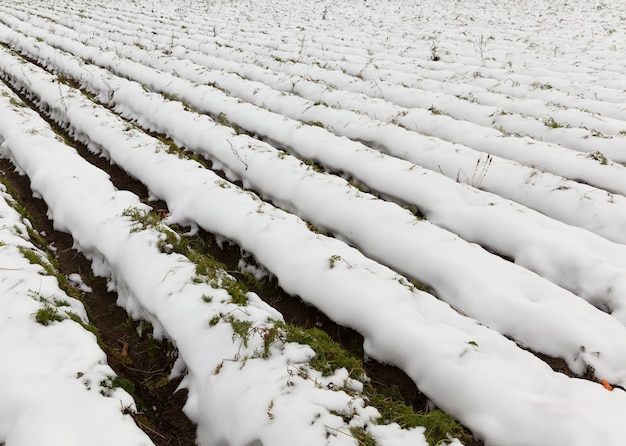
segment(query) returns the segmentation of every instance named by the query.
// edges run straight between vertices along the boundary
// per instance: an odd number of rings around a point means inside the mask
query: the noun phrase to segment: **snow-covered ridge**
[[[246,56],[217,47],[215,55],[232,60],[227,61],[195,54],[186,47],[176,47],[171,50],[173,55],[246,76],[250,74],[282,91],[298,93],[308,98],[284,97],[277,92],[257,85],[242,89],[241,83],[219,73],[212,75],[193,65],[168,62],[158,63],[159,57],[147,56],[155,61],[147,61],[145,53],[135,47],[129,49],[96,39],[94,51],[103,46],[151,65],[192,79],[203,84],[209,82],[222,86],[235,96],[304,122],[320,123],[341,135],[361,141],[461,182],[501,195],[567,223],[585,228],[620,243],[624,241],[623,196],[613,194],[626,194],[626,168],[605,159],[603,154],[597,153],[597,145],[589,143],[591,154],[581,154],[529,139],[503,138],[487,128],[469,131],[462,130],[461,133],[490,147],[483,146],[477,151],[466,146],[428,137],[395,125],[399,123],[412,128],[417,121],[422,132],[430,125],[439,128],[453,129],[464,125],[447,116],[434,115],[428,110],[408,109],[364,99],[360,96],[349,95],[344,91],[334,92],[307,80],[310,75],[305,69],[299,72],[304,78],[275,80],[276,76],[252,64],[246,63]],[[343,73],[331,71],[332,77],[329,86],[333,88],[348,88],[361,80],[341,81]],[[366,115],[383,113],[382,121],[373,120]],[[285,64],[273,61],[268,67],[278,70]],[[320,104],[343,107],[347,104],[347,110],[335,109]],[[365,115],[348,111],[353,106]],[[55,25],[51,25],[56,33],[64,31]],[[109,32],[109,38],[120,39],[115,33]],[[505,158],[511,158],[523,163],[511,162]],[[272,139],[272,135],[265,135],[266,130],[259,133]],[[91,42],[95,37],[91,36],[85,39]],[[72,33],[72,39],[81,38]],[[379,88],[377,82],[370,88]]]
[[[284,289],[314,304],[338,322],[356,329],[365,335],[367,352],[372,357],[395,364],[405,370],[434,401],[486,436],[495,435],[481,420],[494,407],[490,402],[478,408],[476,373],[492,375],[481,391],[488,394],[496,381],[501,383],[499,398],[508,401],[511,429],[516,429],[519,413],[529,411],[528,402],[517,397],[520,387],[534,393],[536,379],[545,384],[540,393],[544,398],[546,389],[556,385],[560,392],[571,386],[584,388],[601,397],[606,391],[597,384],[566,378],[551,371],[546,365],[498,334],[464,317],[431,296],[414,289],[399,275],[370,260],[338,241],[312,234],[301,220],[276,209],[220,179],[212,173],[174,155],[155,150],[158,142],[129,127],[105,109],[99,109],[61,83],[51,89],[47,74],[32,75],[36,70],[28,65],[15,71],[3,63],[15,82],[28,76],[22,85],[41,96],[54,95],[48,105],[59,119],[70,120],[74,132],[94,148],[105,147],[111,159],[145,183],[155,196],[165,199],[172,213],[170,221],[197,224],[208,230],[234,240],[277,276]],[[22,150],[11,151],[12,158],[26,171],[28,163],[33,163],[33,188],[43,195],[49,194],[48,204],[53,209],[61,207],[53,217],[59,228],[93,235],[78,243],[87,254],[94,252],[94,243],[105,243],[97,251],[117,250],[120,245],[129,247],[129,241],[114,243],[105,240],[116,235],[109,215],[116,215],[104,205],[127,208],[127,203],[108,199],[96,207],[108,217],[104,217],[108,236],[103,236],[100,227],[86,231],[82,219],[70,220],[62,209],[66,200],[61,191],[69,187],[57,179],[51,184],[51,165],[69,166],[68,160],[49,150],[46,157]],[[613,370],[603,355],[596,357],[594,346],[588,351],[577,350],[572,366],[582,372],[586,364],[591,364],[612,382],[623,382],[621,367]],[[132,261],[106,267],[117,278],[124,273],[130,275],[124,280],[139,287],[133,296],[146,295],[144,274],[137,273],[137,263],[148,266],[147,262]],[[182,340],[171,331],[181,329],[176,323],[164,331],[175,340],[183,358]],[[163,325],[177,310],[171,309],[165,314],[150,312]],[[142,314],[134,298],[124,301],[131,314]],[[81,188],[82,201],[93,201],[93,195]],[[154,287],[150,286],[147,300],[154,301]],[[454,382],[456,395],[450,399],[450,382]],[[444,363],[448,379],[439,380]],[[159,278],[175,267],[168,263]],[[130,297],[118,283],[118,293]],[[418,362],[412,359],[416,352],[420,352]],[[73,171],[68,180],[74,182],[76,175]],[[485,359],[490,363],[489,371],[485,371]],[[71,221],[82,229],[68,227]],[[498,413],[500,423],[508,418]],[[115,258],[117,253],[113,252],[104,257]],[[30,156],[19,163],[19,156]],[[36,174],[42,168],[47,175]],[[169,287],[158,292],[168,294]],[[229,356],[221,352],[219,360]],[[553,416],[542,412],[541,418]],[[383,295],[385,312],[381,312]]]
[[[57,227],[72,234],[78,247],[93,261],[95,273],[108,277],[117,289],[119,301],[133,317],[145,319],[154,324],[156,336],[168,336],[179,350],[179,369],[188,369],[182,384],[189,388],[190,394],[185,411],[198,425],[199,440],[204,444],[226,441],[230,444],[248,444],[256,439],[265,444],[356,445],[350,428],[364,428],[382,445],[401,440],[415,444],[426,444],[421,429],[401,430],[398,425],[378,425],[373,422],[380,415],[349,388],[359,389],[361,384],[348,377],[348,371],[341,369],[327,377],[307,365],[314,352],[307,346],[270,340],[271,345],[265,345],[263,335],[272,328],[272,320],[282,319],[281,315],[250,293],[245,306],[235,304],[227,292],[213,284],[196,280],[195,266],[181,255],[160,253],[157,247],[161,233],[148,229],[136,232],[132,221],[126,216],[128,209],[142,210],[146,207],[131,193],[114,189],[106,174],[87,163],[71,148],[59,142],[52,131],[33,112],[25,112],[7,101],[2,104],[2,121],[0,132],[4,139],[1,151],[31,178],[33,190],[45,200]],[[237,321],[255,329],[249,336],[238,341],[234,331]],[[141,444],[135,440],[127,439],[118,444]],[[14,445],[30,444],[16,437]],[[338,414],[344,414],[351,421],[348,425]],[[127,434],[116,427],[115,435]],[[16,99],[3,88],[6,97]]]
[[[0,443],[9,445],[45,445],[55,443],[69,446],[100,445],[149,446],[153,443],[135,424],[130,414],[136,408],[133,400],[122,388],[110,386],[116,375],[106,362],[106,355],[99,347],[94,335],[81,325],[89,323],[82,303],[60,289],[56,277],[49,275],[50,265],[45,254],[30,241],[27,229],[28,222],[12,206],[13,198],[6,193],[4,185],[0,185],[0,357]],[[0,106],[0,114],[5,117],[6,97],[2,96]]]
[[[105,71],[82,67],[77,62],[60,56],[55,65],[77,80],[86,72],[91,74],[85,83],[96,86],[95,93],[117,105],[117,109],[154,130],[164,133],[189,149],[209,155],[214,162],[224,166],[234,177],[254,186],[268,196],[319,226],[327,229],[354,243],[371,256],[398,271],[403,271],[421,279],[435,288],[441,298],[453,304],[481,322],[538,351],[555,356],[563,354],[561,341],[558,349],[548,348],[545,339],[559,337],[570,342],[569,353],[565,355],[573,370],[584,371],[575,363],[581,345],[589,346],[589,338],[579,330],[580,320],[596,317],[596,327],[612,327],[613,323],[596,309],[579,303],[576,297],[501,259],[467,244],[462,240],[423,222],[418,222],[408,213],[388,203],[346,189],[347,184],[341,180],[315,173],[305,166],[268,146],[243,137],[235,137],[229,129],[224,129],[207,119],[182,109],[178,104],[164,101],[160,96],[146,93],[142,87],[109,75]],[[84,110],[92,105],[78,95],[78,104],[73,104],[75,96],[65,86],[57,96],[53,78],[48,76],[49,86],[38,86],[34,72],[25,83],[50,108],[62,100],[68,117],[60,119],[72,126],[116,160],[111,142],[116,139],[119,131],[104,136],[102,129],[96,132],[69,111],[74,106]],[[564,322],[563,326],[539,322],[529,330],[523,330],[509,318],[515,307],[517,316],[538,321],[560,317]],[[625,274],[615,276],[616,268],[607,265],[605,276],[614,280],[604,286],[614,288],[618,297]],[[617,297],[611,301],[615,315],[621,317],[622,311]],[[616,333],[599,336],[605,339],[620,339],[622,329],[615,327]],[[489,309],[491,305],[500,305],[505,310],[494,315]],[[114,119],[109,121],[111,127],[124,128],[125,124]],[[411,258],[415,250],[424,250],[419,260]],[[520,309],[523,302],[543,303]],[[379,227],[385,227],[392,235],[379,232]],[[463,281],[455,280],[461,273],[467,278]],[[22,68],[21,73],[26,76],[30,70]],[[597,346],[593,350],[604,351],[608,349]],[[19,76],[18,70],[12,70],[13,76]],[[55,112],[63,114],[63,109],[58,108]]]
[[[619,273],[626,263],[626,252],[622,246],[556,221],[498,196],[466,187],[413,164],[383,155],[356,142],[337,137],[315,126],[304,126],[273,113],[243,104],[210,87],[190,83],[163,72],[146,70],[144,65],[119,58],[116,54],[84,46],[75,41],[33,30],[37,38],[42,36],[69,51],[164,93],[169,98],[179,98],[196,110],[225,115],[249,131],[266,134],[273,141],[286,144],[303,157],[324,162],[335,170],[352,173],[355,178],[382,194],[415,206],[433,222],[460,235],[467,241],[479,243],[513,259],[518,263],[581,296],[601,308],[607,309],[621,320],[624,273]],[[307,212],[290,192],[296,189],[283,174],[289,170],[301,190],[307,181],[312,182],[319,196],[326,187],[329,192],[347,185],[330,177],[317,175],[270,146],[241,138],[234,138],[231,131],[221,131],[209,120],[200,120],[197,114],[174,107],[157,95],[150,95],[140,86],[83,63],[77,59],[7,30],[3,35],[17,48],[63,75],[79,83],[132,119],[142,122],[149,128],[165,134],[189,149],[211,157],[225,168],[235,178],[240,179],[288,209],[360,246],[366,247],[352,236],[352,228],[343,231],[340,226],[348,221],[340,211]],[[395,266],[439,289],[439,284],[422,264],[408,265],[402,256]],[[195,127],[181,131],[178,123],[190,119]],[[397,253],[412,248],[405,237],[402,248],[388,247]],[[232,150],[216,150],[220,136]],[[268,157],[258,162],[258,150]],[[260,174],[253,168],[262,161]],[[179,67],[177,73],[194,73]],[[382,260],[381,255],[369,250],[370,254]],[[316,202],[331,203],[333,197]],[[447,271],[433,263],[434,270]],[[210,145],[204,138],[213,135]],[[332,223],[330,215],[340,222]],[[466,257],[449,254],[454,258]],[[457,301],[455,305],[466,308]],[[452,282],[447,276],[443,281]],[[275,178],[283,178],[279,184]]]
[[[73,89],[5,51],[0,58],[2,75],[89,147],[108,156],[169,204],[172,222],[194,224],[234,241],[277,276],[282,287],[363,334],[367,355],[400,366],[437,405],[452,412],[490,445],[621,444],[624,394],[618,387],[611,393],[598,383],[564,377],[496,332],[508,334],[524,346],[565,358],[574,372],[624,385],[624,327],[573,294],[410,215],[385,199],[391,198],[419,207],[430,221],[498,252],[622,318],[624,247],[602,237],[623,242],[623,169],[606,158],[620,159],[623,66],[616,62],[623,30],[615,27],[624,8],[601,1],[586,17],[588,28],[571,30],[532,8],[531,1],[504,1],[497,13],[481,0],[447,18],[437,0],[411,4],[402,1],[348,2],[351,14],[334,3],[277,1],[270,10],[265,3],[177,4],[57,2],[49,8],[27,5],[3,9],[0,19],[15,31],[0,27],[2,40],[94,94],[120,114],[199,153],[209,153],[216,166],[297,216],[284,212],[193,163],[166,153],[165,147]],[[181,328],[158,309],[142,307],[120,278],[142,291],[135,265],[124,276],[114,260],[101,270],[115,273],[128,311],[153,319],[158,327],[177,341]],[[329,175],[320,175],[277,149],[277,145],[348,175],[382,195],[378,200]],[[10,155],[30,165],[34,183],[53,200],[51,173],[16,142]],[[430,295],[416,291],[400,272],[425,278],[442,296],[489,326],[481,326]],[[265,137],[271,146],[232,132],[156,93]],[[232,442],[246,446],[267,434],[268,414]],[[569,25],[584,8],[580,1],[559,2],[546,10],[562,12]],[[375,262],[344,243],[312,233],[300,216],[377,258]],[[192,398],[189,412],[213,427],[217,413]],[[398,158],[382,155],[345,136],[392,150]],[[517,163],[480,152],[511,149]],[[404,161],[408,152],[423,144],[420,160]],[[526,138],[500,137],[496,125],[504,132],[527,132]],[[502,12],[507,34],[489,20]],[[552,28],[561,32],[552,43],[540,37]],[[576,228],[531,211],[529,207],[588,230]],[[70,220],[62,211],[54,216],[59,226]],[[527,19],[536,36],[517,26]],[[576,46],[575,37],[587,41],[584,52]],[[437,134],[438,138],[420,136],[410,129]],[[344,41],[338,27],[353,29]],[[551,128],[570,120],[575,128]],[[466,21],[456,33],[451,20]],[[602,23],[601,8],[614,14]],[[521,153],[527,140],[536,152]],[[232,404],[233,417],[247,415]],[[260,404],[253,409],[260,415],[269,408]],[[586,185],[558,177],[555,173],[590,184]],[[89,243],[90,233],[74,229]],[[486,194],[456,181],[489,190]],[[228,402],[231,395],[211,393]],[[550,145],[532,138],[553,139]],[[72,54],[50,49],[48,43]],[[210,83],[222,91],[197,84]]]

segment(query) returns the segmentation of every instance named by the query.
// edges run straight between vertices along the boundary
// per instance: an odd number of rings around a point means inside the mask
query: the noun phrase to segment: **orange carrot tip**
[[[605,379],[603,379],[602,378],[601,383],[607,390],[612,391],[613,389],[613,388],[609,382]]]

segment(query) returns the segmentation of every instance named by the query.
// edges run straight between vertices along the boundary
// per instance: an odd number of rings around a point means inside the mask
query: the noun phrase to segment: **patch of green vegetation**
[[[0,175],[0,182],[5,188],[6,192],[10,197],[5,197],[9,205],[26,221],[31,221],[30,215],[24,206],[13,198],[19,196],[14,188],[7,182],[6,178]],[[32,225],[26,223],[27,234],[31,241],[38,247],[43,250],[47,251],[47,243],[39,233],[32,228]]]
[[[165,150],[167,154],[176,155],[180,159],[187,159],[195,161],[206,169],[208,166],[206,160],[199,155],[185,150],[177,145],[172,139],[165,135],[159,133],[146,131],[143,129],[137,128],[129,124],[128,131],[135,130],[143,131],[149,135],[157,139],[165,146]]]
[[[465,435],[463,427],[449,414],[440,410],[436,409],[426,413],[416,413],[414,409],[401,401],[401,395],[397,388],[388,389],[388,392],[382,393],[367,383],[364,393],[367,397],[370,404],[380,412],[381,416],[377,421],[380,424],[386,424],[397,423],[403,428],[409,429],[420,426],[425,427],[425,436],[430,446],[441,445],[444,441],[449,440],[449,436],[461,438]]]
[[[370,433],[366,432],[364,428],[360,427],[351,427],[350,430],[351,435],[357,440],[359,446],[376,446],[377,444],[375,439]]]
[[[230,183],[224,180],[220,179],[215,181],[215,184],[224,189],[230,188],[231,187]]]
[[[25,103],[24,105],[23,103],[12,96],[11,95],[9,102],[9,103],[15,107],[25,107]]]
[[[111,391],[116,388],[120,388],[127,392],[133,399],[138,410],[137,414],[142,414],[148,411],[148,407],[146,405],[137,393],[135,384],[131,381],[123,377],[117,375],[115,376],[109,376],[104,380],[99,383],[101,388],[100,393],[104,396],[111,396]],[[147,421],[147,419],[142,421]]]
[[[402,396],[397,388],[384,388],[377,390],[370,382],[365,383],[362,395],[368,402],[380,412],[381,416],[377,421],[378,424],[397,423],[403,428],[425,427],[425,435],[430,445],[434,446],[442,444],[452,436],[458,438],[464,438],[464,429],[451,415],[440,410],[434,410],[427,413],[418,413],[410,406],[402,402]],[[349,373],[350,378],[361,381],[365,381],[365,374],[362,361],[353,356],[332,339],[325,331],[315,328],[305,329],[279,321],[269,321],[273,326],[262,331],[264,339],[264,351],[262,357],[269,357],[269,347],[276,341],[291,342],[308,345],[316,352],[315,356],[309,361],[312,368],[321,372],[323,376],[331,376],[337,369],[345,368]],[[350,431],[360,444],[367,445],[375,444],[373,437],[360,427]],[[254,331],[254,327],[247,325],[242,325],[239,334],[244,332],[248,335]],[[306,377],[306,370],[298,372],[301,376]],[[337,414],[349,420],[350,415]]]
[[[416,279],[411,279],[409,280],[413,288],[413,290],[412,291],[416,289],[425,292],[432,294],[433,294],[433,289],[429,286],[428,285],[423,283]]]
[[[56,307],[69,307],[70,305],[70,304],[67,300],[63,299],[61,299],[53,298],[53,302]]]
[[[71,311],[67,311],[66,314],[69,319],[77,323],[83,327],[88,329],[90,331],[95,334],[97,334],[97,332],[95,328],[92,330],[87,328],[87,324],[85,324],[82,318],[76,313]]]
[[[134,321],[131,317],[127,317],[123,323],[118,324],[115,328],[116,331],[124,331],[129,330],[133,327]]]
[[[212,287],[224,289],[229,293],[232,303],[243,306],[247,305],[248,301],[247,295],[248,290],[244,284],[238,281],[227,272],[226,266],[208,254],[208,247],[206,242],[203,238],[198,236],[184,237],[163,223],[161,214],[153,211],[148,212],[135,208],[130,208],[124,211],[123,215],[128,217],[137,225],[131,230],[135,232],[150,229],[159,232],[162,236],[159,242],[159,249],[165,253],[176,253],[184,255],[195,265],[196,281],[209,283]]]
[[[28,263],[40,265],[44,269],[45,274],[56,278],[60,288],[69,296],[78,300],[82,299],[82,295],[80,291],[70,284],[65,276],[59,272],[59,267],[58,262],[54,256],[47,250],[47,244],[39,234],[28,226],[27,225],[29,233],[37,234],[35,241],[36,245],[43,244],[39,249],[46,250],[41,252],[23,246],[19,246],[18,249],[22,256],[30,262]]]
[[[530,86],[532,89],[536,89],[538,88],[544,90],[554,89],[553,88],[553,86],[549,83],[542,83],[537,81],[530,84]]]
[[[499,109],[488,116],[491,116],[489,117],[505,116],[509,115],[513,115],[513,113],[507,110],[503,109]]]
[[[315,161],[307,159],[306,158],[303,162],[303,163],[316,172],[320,173],[324,173],[325,171],[323,166],[319,163]]]
[[[603,153],[599,151],[594,151],[596,152],[592,152],[587,155],[588,157],[597,161],[602,165],[606,165],[608,164],[608,160],[604,154]]]
[[[313,104],[313,106],[319,106],[330,107],[326,102],[322,101],[315,101]]]
[[[256,327],[252,321],[238,319],[232,314],[219,313],[211,318],[207,325],[212,327],[222,322],[229,323],[233,331],[233,342],[239,341],[241,347],[248,347],[252,338],[261,339],[262,345],[253,355],[240,358],[243,368],[247,360],[254,358],[268,358],[271,354],[271,347],[277,343],[293,342],[310,346],[316,355],[310,360],[310,367],[318,371],[324,376],[330,376],[340,369],[345,368],[350,378],[365,382],[365,374],[362,361],[351,354],[324,331],[317,328],[306,329],[279,321],[269,320],[264,324]],[[226,289],[230,294],[232,302],[238,305],[244,305],[248,302],[246,296],[247,290],[243,285],[228,274],[224,265],[206,254],[208,247],[206,241],[200,237],[183,237],[163,223],[161,216],[154,212],[147,212],[136,209],[129,209],[125,214],[133,220],[136,226],[135,231],[151,228],[164,234],[159,247],[165,252],[175,252],[183,254],[196,264],[196,269],[199,279],[206,280],[213,286]],[[405,428],[425,426],[427,439],[431,445],[436,445],[448,439],[450,435],[458,437],[463,434],[463,429],[450,415],[437,410],[426,414],[416,412],[409,406],[401,401],[401,396],[388,392],[376,390],[366,382],[362,396],[381,412],[379,423],[384,424],[396,422]],[[374,438],[364,428],[353,428],[350,433],[360,445],[370,446],[375,444]],[[335,267],[337,262],[344,262],[351,267],[340,255],[329,258],[329,267]],[[417,284],[404,279],[402,284],[412,289],[418,288]],[[307,369],[303,368],[296,373],[304,378],[308,376]],[[208,304],[214,300],[209,296],[203,298]],[[215,373],[219,373],[221,364],[216,367]],[[337,388],[350,392],[339,385]],[[427,286],[419,284],[421,289]]]
[[[544,125],[548,127],[556,129],[557,128],[569,128],[569,124],[563,124],[558,122],[552,117],[548,117],[543,120]]]
[[[459,94],[457,94],[454,96],[458,99],[470,102],[471,103],[476,103],[478,102],[476,98],[471,95],[473,94],[469,93],[467,96]]]
[[[222,125],[230,127],[234,130],[237,135],[244,134],[248,134],[245,130],[240,127],[237,123],[229,120],[227,114],[223,112],[221,112],[214,118],[216,122]]]
[[[162,218],[157,212],[147,212],[144,210],[138,208],[130,207],[125,210],[121,215],[131,219],[134,224],[133,228],[131,230],[132,233],[143,231],[149,229],[158,229],[162,226]]]
[[[232,326],[234,332],[233,337],[233,341],[238,338],[243,342],[244,347],[248,347],[248,342],[250,337],[251,331],[253,325],[251,321],[244,320],[240,320],[235,318],[231,315],[230,315],[224,319]]]
[[[352,268],[352,265],[339,255],[332,255],[329,259],[329,269],[333,269],[339,261],[343,262],[348,268]]]
[[[222,125],[229,126],[230,124],[230,122],[227,117],[226,113],[222,112],[220,112],[215,120],[216,120],[216,122]]]
[[[349,376],[354,379],[362,380],[365,376],[362,364],[360,360],[352,356],[336,342],[332,340],[326,332],[317,328],[302,329],[302,328],[276,322],[279,328],[283,328],[285,333],[285,342],[291,342],[308,345],[314,350],[316,354],[310,361],[311,366],[315,369],[321,372],[323,376],[329,376],[339,369],[344,368],[349,372]]]
[[[125,378],[118,376],[114,376],[110,381],[110,389],[117,388],[121,388],[131,395],[136,395],[136,389],[134,383]]]
[[[375,193],[369,192],[368,192],[368,188],[357,180],[356,178],[352,177],[348,180],[348,184],[353,187],[357,189],[360,192],[367,193],[373,194],[371,195],[376,195]]]
[[[149,334],[145,337],[146,349],[147,353],[150,358],[155,358],[161,348],[162,344],[163,343],[150,334]]]
[[[172,94],[165,92],[161,93],[161,95],[166,99],[170,101],[179,102],[181,102],[181,99],[179,95],[177,94]]]
[[[430,112],[435,115],[441,115],[445,114],[441,110],[437,108],[434,105],[429,108],[429,110]]]
[[[324,124],[320,121],[308,121],[304,123],[310,126],[314,126],[322,128],[324,128]]]
[[[61,322],[67,318],[61,314],[56,307],[52,306],[48,304],[46,304],[36,312],[35,317],[35,321],[40,324],[47,326],[54,322]]]
[[[324,236],[328,236],[328,233],[322,229],[312,223],[306,222],[307,228],[311,231]]]
[[[424,216],[418,208],[414,205],[404,205],[403,208],[407,210],[413,214],[418,220],[423,220],[424,218]]]
[[[584,126],[580,126],[580,128],[584,128],[584,129],[588,130],[591,137],[606,139],[610,139],[610,136],[608,136],[604,134],[596,129],[592,128],[590,129]],[[589,136],[585,136],[586,139]]]
[[[34,250],[23,246],[19,246],[18,249],[20,253],[30,264],[42,266],[47,275],[55,276],[55,272],[53,267],[49,262],[44,260],[40,254]]]

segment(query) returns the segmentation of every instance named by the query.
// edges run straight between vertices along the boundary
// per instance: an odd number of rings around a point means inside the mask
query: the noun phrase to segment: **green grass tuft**
[[[35,317],[36,322],[45,326],[47,326],[54,322],[61,322],[66,318],[58,312],[57,308],[46,304],[36,312]]]

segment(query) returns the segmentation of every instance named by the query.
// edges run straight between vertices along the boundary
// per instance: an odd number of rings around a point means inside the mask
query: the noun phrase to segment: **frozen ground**
[[[436,406],[450,413],[487,445],[622,445],[626,407],[626,159],[625,5],[613,1],[434,1],[373,1],[363,2],[117,2],[0,3],[1,154],[30,179],[33,192],[45,201],[56,229],[72,234],[76,247],[92,260],[94,273],[108,278],[130,316],[148,321],[176,346],[189,397],[184,411],[197,425],[201,445],[364,444],[371,439],[382,445],[426,444],[423,429],[376,424],[378,413],[360,393],[362,384],[343,368],[328,376],[310,365],[314,353],[309,346],[283,340],[281,314],[252,292],[242,301],[233,296],[227,272],[200,280],[191,260],[162,246],[166,226],[138,231],[127,209],[142,213],[150,208],[130,191],[116,190],[109,178],[62,141],[38,114],[46,115],[94,153],[104,156],[147,187],[153,199],[164,200],[169,211],[164,223],[200,228],[241,247],[288,292],[363,335],[366,356],[401,368]],[[23,403],[44,378],[20,373],[18,356],[2,334],[3,372],[19,383],[0,405],[0,414]],[[13,433],[22,423],[39,424],[14,412],[0,431],[6,446],[35,444]],[[119,411],[119,428],[108,429],[132,445],[147,441]],[[40,327],[25,310],[19,330],[48,330],[77,324],[67,320]],[[556,372],[543,360],[547,357],[564,359],[568,374]],[[75,371],[54,375],[64,386],[78,383]],[[27,280],[20,299],[32,305],[34,284]],[[105,392],[98,404],[104,407],[117,397]],[[30,404],[48,422],[42,405],[34,399]],[[62,350],[46,349],[50,357],[63,357]]]

